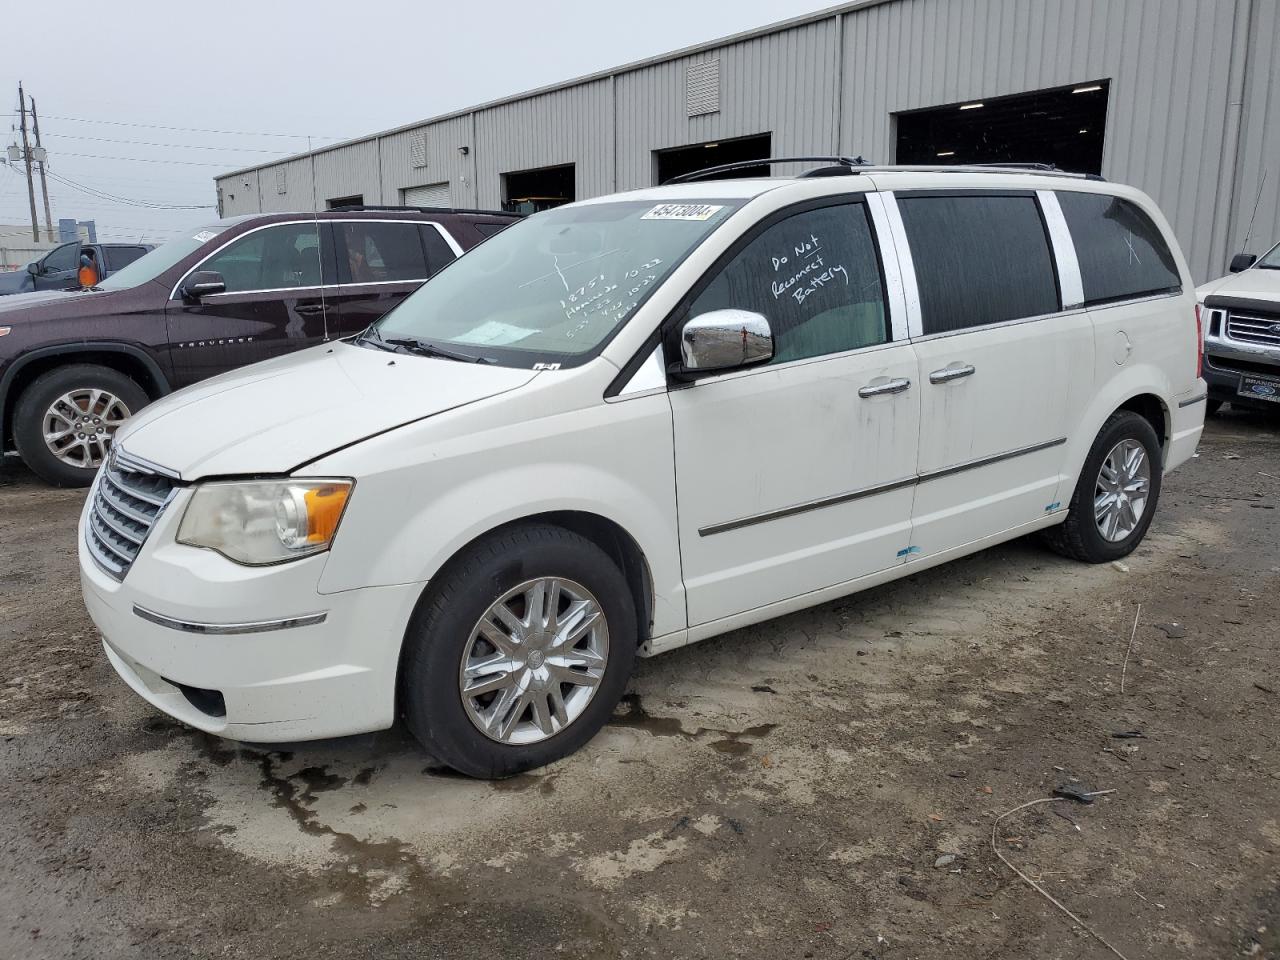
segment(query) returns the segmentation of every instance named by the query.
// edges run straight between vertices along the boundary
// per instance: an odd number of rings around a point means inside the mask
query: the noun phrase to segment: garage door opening
[[[450,182],[439,183],[413,187],[406,187],[401,190],[401,204],[408,207],[441,208],[448,208],[451,204]]]
[[[526,215],[575,201],[575,168],[573,164],[564,165],[502,174],[503,188],[502,209]]]
[[[326,201],[328,210],[335,210],[347,207],[358,207],[364,205],[364,200],[363,195],[353,195],[345,197],[333,198]]]
[[[719,165],[768,158],[771,154],[771,134],[765,134],[703,143],[662,150],[654,151],[656,162],[656,184],[662,184],[674,177]],[[766,164],[725,173],[709,175],[706,179],[725,179],[738,177],[769,176],[770,169]]]
[[[1095,174],[1101,173],[1109,88],[1109,81],[1097,80],[1023,94],[954,104],[897,114],[897,163],[904,164],[1048,163],[1066,171]]]

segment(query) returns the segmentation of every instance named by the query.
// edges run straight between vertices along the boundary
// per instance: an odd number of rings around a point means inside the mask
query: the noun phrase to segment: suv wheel
[[[124,421],[148,403],[146,392],[129,377],[111,368],[86,364],[78,364],[52,370],[41,375],[24,390],[15,408],[13,426],[14,439],[19,453],[27,466],[43,479],[57,486],[70,487],[87,486],[106,456],[115,432]]]
[[[572,532],[549,525],[527,525],[500,532],[474,545],[431,586],[407,630],[400,693],[407,725],[430,754],[466,775],[499,779],[551,762],[576,751],[599,731],[617,706],[633,665],[637,644],[636,610],[626,580],[610,557],[595,544]]]
[[[1152,520],[1158,501],[1162,478],[1161,449],[1155,431],[1146,419],[1130,411],[1118,411],[1106,421],[1087,457],[1070,504],[1067,519],[1063,524],[1046,532],[1047,540],[1055,550],[1075,559],[1092,563],[1113,561],[1131,553],[1143,539]]]

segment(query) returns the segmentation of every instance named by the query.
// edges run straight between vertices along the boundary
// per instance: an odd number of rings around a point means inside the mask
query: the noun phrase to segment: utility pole
[[[30,106],[33,123],[33,129],[36,145],[36,162],[38,166],[42,193],[47,237],[48,241],[52,243],[55,239],[53,229],[45,169],[47,156],[42,146],[34,97],[30,98]]]
[[[21,134],[28,189],[33,239],[36,243],[40,242],[34,187],[32,176],[32,157],[28,138],[26,120],[26,107],[25,94],[21,82],[19,82],[20,120]]]

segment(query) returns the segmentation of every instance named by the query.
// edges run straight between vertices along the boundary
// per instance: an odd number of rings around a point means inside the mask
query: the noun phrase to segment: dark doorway
[[[339,209],[345,207],[356,207],[364,205],[363,195],[353,195],[346,197],[334,198],[327,200],[327,208],[331,210]]]
[[[897,114],[897,163],[916,165],[1007,163],[1046,163],[1070,172],[1101,174],[1109,85],[1109,81],[1103,80],[1009,96],[956,104]]]
[[[674,177],[719,165],[768,158],[771,154],[771,133],[711,142],[655,151],[657,184],[661,184]],[[771,175],[768,164],[709,176],[705,179],[723,179]]]
[[[575,201],[575,168],[573,164],[502,174],[503,188],[503,209],[510,212],[529,214]]]

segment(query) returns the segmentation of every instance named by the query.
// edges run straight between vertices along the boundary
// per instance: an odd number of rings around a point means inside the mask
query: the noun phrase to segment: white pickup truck
[[[1229,275],[1202,285],[1197,291],[1204,310],[1202,319],[1205,335],[1205,362],[1204,375],[1209,387],[1209,411],[1213,412],[1224,403],[1280,411],[1280,244],[1260,257],[1240,253],[1232,259]]]

